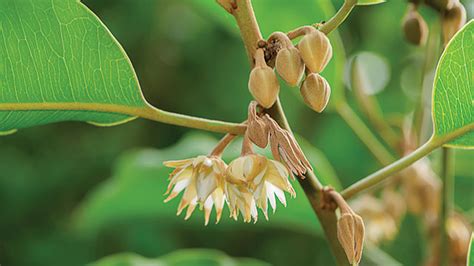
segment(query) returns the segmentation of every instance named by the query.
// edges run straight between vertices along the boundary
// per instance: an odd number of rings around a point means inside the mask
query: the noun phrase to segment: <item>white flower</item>
[[[213,207],[215,206],[216,212],[216,224],[220,220],[225,200],[224,191],[224,177],[227,166],[220,157],[214,156],[197,156],[199,157],[189,159],[163,162],[165,166],[175,168],[175,169],[170,175],[170,182],[166,194],[170,194],[165,200],[166,203],[180,194],[184,190],[183,196],[179,205],[177,215],[178,215],[187,207],[185,219],[190,217],[198,203],[204,208],[205,218],[205,224],[208,224],[210,215]]]
[[[288,179],[288,172],[284,166],[278,162],[256,154],[250,154],[238,158],[231,162],[227,170],[226,183],[226,194],[231,211],[231,215],[235,220],[240,212],[242,213],[245,222],[249,222],[253,218],[255,222],[258,216],[257,207],[261,209],[268,220],[268,200],[274,212],[276,208],[276,202],[275,195],[282,204],[286,206],[285,191],[295,197],[295,193]]]

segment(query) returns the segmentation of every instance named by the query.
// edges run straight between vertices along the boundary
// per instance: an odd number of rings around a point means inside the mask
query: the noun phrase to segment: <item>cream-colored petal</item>
[[[295,196],[295,193],[288,179],[288,173],[286,170],[281,168],[285,166],[282,166],[280,163],[273,161],[269,164],[265,177],[265,180],[271,183],[275,186],[279,188],[284,191],[286,191],[292,195],[293,196]]]
[[[190,203],[187,209],[186,215],[184,219],[187,220],[190,218],[197,205],[197,197],[193,199]]]
[[[198,201],[203,202],[212,194],[217,187],[218,183],[218,177],[212,172],[207,174],[205,173],[199,173],[196,179],[196,186],[198,197]]]
[[[211,211],[212,213],[212,208],[214,204],[213,198],[209,196],[206,200],[204,204],[204,208],[205,224],[207,226],[209,222]]]
[[[167,166],[165,167],[178,168],[184,168],[192,164],[195,158],[189,158],[191,159],[176,160],[172,160],[163,162],[163,165]]]
[[[222,189],[221,188],[217,188],[212,195],[211,195],[214,201],[216,212],[216,224],[220,221],[222,214],[223,209],[226,198]]]
[[[274,186],[274,192],[277,197],[282,204],[286,207],[286,200],[283,190],[279,189],[278,187]]]
[[[190,183],[190,179],[185,179],[176,183],[176,184],[173,188],[170,194],[164,201],[165,203],[168,202],[174,198],[179,195],[179,193],[185,189],[187,188]]]
[[[273,211],[273,213],[275,213],[276,207],[276,201],[275,196],[274,187],[271,183],[267,182],[266,183],[266,195],[269,201]]]
[[[188,167],[184,168],[177,168],[170,176],[170,181],[165,194],[167,194],[171,191],[172,187],[176,185],[179,181],[181,181],[185,179],[191,179],[193,174],[193,171],[191,167]]]

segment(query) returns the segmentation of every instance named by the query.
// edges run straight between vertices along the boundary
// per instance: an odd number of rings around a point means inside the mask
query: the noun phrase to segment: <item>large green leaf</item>
[[[1,0],[0,6],[0,131],[11,131],[15,129],[68,120],[85,121],[102,125],[111,125],[131,120],[139,110],[149,108],[143,97],[133,68],[125,52],[101,21],[84,5],[77,0]]]
[[[287,32],[301,26],[329,20],[335,13],[334,7],[330,1],[324,0],[300,0],[296,1],[280,0],[259,0],[257,1],[252,1],[260,28],[264,37],[268,37],[272,32],[277,31]],[[333,57],[328,65],[323,72],[322,75],[327,79],[331,86],[332,92],[330,103],[330,108],[339,102],[344,100],[343,76],[343,72],[345,61],[345,54],[341,39],[337,31],[329,35],[333,48]],[[217,22],[233,33],[238,36],[239,32],[235,22],[231,15],[226,12],[214,1],[207,0],[201,1],[196,1],[190,0],[190,2],[207,14]]]
[[[438,65],[435,79],[433,95],[432,113],[434,124],[434,135],[441,138],[444,136],[468,129],[467,133],[454,140],[449,142],[447,146],[458,148],[474,148],[474,45],[474,20],[472,20],[461,29],[449,43],[444,52]]]
[[[199,266],[218,266],[222,265],[237,266],[265,266],[270,264],[255,259],[243,258],[232,258],[220,251],[203,249],[196,249],[194,250],[180,250],[155,259],[149,259],[133,253],[124,253],[108,256],[90,264],[92,266],[140,266],[144,265],[163,266],[184,266],[188,265]]]

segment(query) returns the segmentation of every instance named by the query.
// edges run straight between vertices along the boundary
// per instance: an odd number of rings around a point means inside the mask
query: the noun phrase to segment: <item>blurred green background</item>
[[[130,251],[152,259],[180,249],[205,248],[220,250],[231,256],[256,258],[274,265],[333,265],[333,260],[316,220],[300,189],[296,200],[290,200],[287,210],[280,206],[269,222],[261,220],[255,225],[231,221],[225,216],[221,224],[204,227],[201,215],[196,213],[187,223],[175,215],[177,200],[165,205],[162,201],[169,170],[160,166],[163,160],[185,158],[209,151],[218,135],[141,120],[136,120],[127,124],[110,128],[100,128],[80,123],[62,123],[21,130],[16,134],[0,138],[0,265],[83,265],[111,254]],[[205,8],[215,2],[210,0],[85,0],[85,4],[99,16],[122,44],[133,62],[146,98],[156,106],[165,110],[203,117],[236,122],[244,120],[251,97],[247,89],[248,65],[244,50],[231,17],[218,16],[219,8]],[[386,70],[381,73],[369,73],[380,88],[377,94],[385,113],[406,114],[412,110],[420,86],[423,49],[409,45],[404,41],[400,27],[406,1],[390,0],[385,4],[368,7],[358,7],[342,27],[340,33],[347,58],[358,52],[368,52],[382,61]],[[344,187],[381,167],[357,137],[336,113],[329,111],[318,115],[303,105],[296,89],[282,88],[281,98],[294,131],[318,148],[311,157],[315,167],[328,164],[321,152],[333,166],[319,170],[329,179],[337,174]],[[327,20],[332,14],[318,9],[319,2],[332,3],[334,7],[340,7],[342,0],[324,0],[286,1],[254,0],[263,31],[267,35],[275,30],[288,30],[297,26]],[[423,259],[422,239],[417,220],[409,215],[402,223],[400,235],[392,242],[382,245],[381,249],[404,265],[419,265]],[[456,205],[474,217],[474,187],[473,154],[466,151],[456,151]],[[426,21],[436,23],[435,12],[423,8]],[[376,265],[371,257],[380,258],[381,254],[366,254],[363,265]],[[332,73],[334,82],[343,83],[344,72]],[[474,1],[463,1],[472,19]],[[232,146],[227,159],[238,153],[238,146]],[[349,99],[353,98],[350,91],[346,91]],[[268,11],[261,7],[273,5]]]

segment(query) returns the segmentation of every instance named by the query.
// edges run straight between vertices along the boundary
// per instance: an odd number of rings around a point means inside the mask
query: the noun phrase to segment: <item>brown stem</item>
[[[241,156],[245,156],[247,155],[254,154],[253,148],[253,144],[249,137],[247,133],[246,133],[243,138],[241,153]]]
[[[330,246],[331,250],[337,261],[337,265],[350,265],[344,251],[337,238],[337,217],[334,210],[327,208],[323,208],[323,204],[322,200],[323,194],[323,186],[317,178],[313,171],[308,169],[304,179],[298,178],[298,181],[302,187],[310,203],[320,222]],[[283,128],[292,133],[292,131],[285,115],[279,99],[269,111],[271,115],[279,124]]]
[[[212,156],[222,156],[223,153],[226,147],[233,141],[236,136],[237,135],[230,134],[226,134],[219,142],[215,147],[210,154]]]
[[[315,28],[311,26],[304,26],[300,27],[287,33],[288,38],[292,40],[297,38],[301,36],[309,33],[316,30],[315,29]]]
[[[232,13],[235,18],[240,30],[241,34],[247,53],[250,62],[253,68],[254,63],[255,53],[258,47],[259,41],[263,40],[256,18],[254,14],[253,8],[247,8],[252,6],[251,0],[235,0],[235,5]]]

